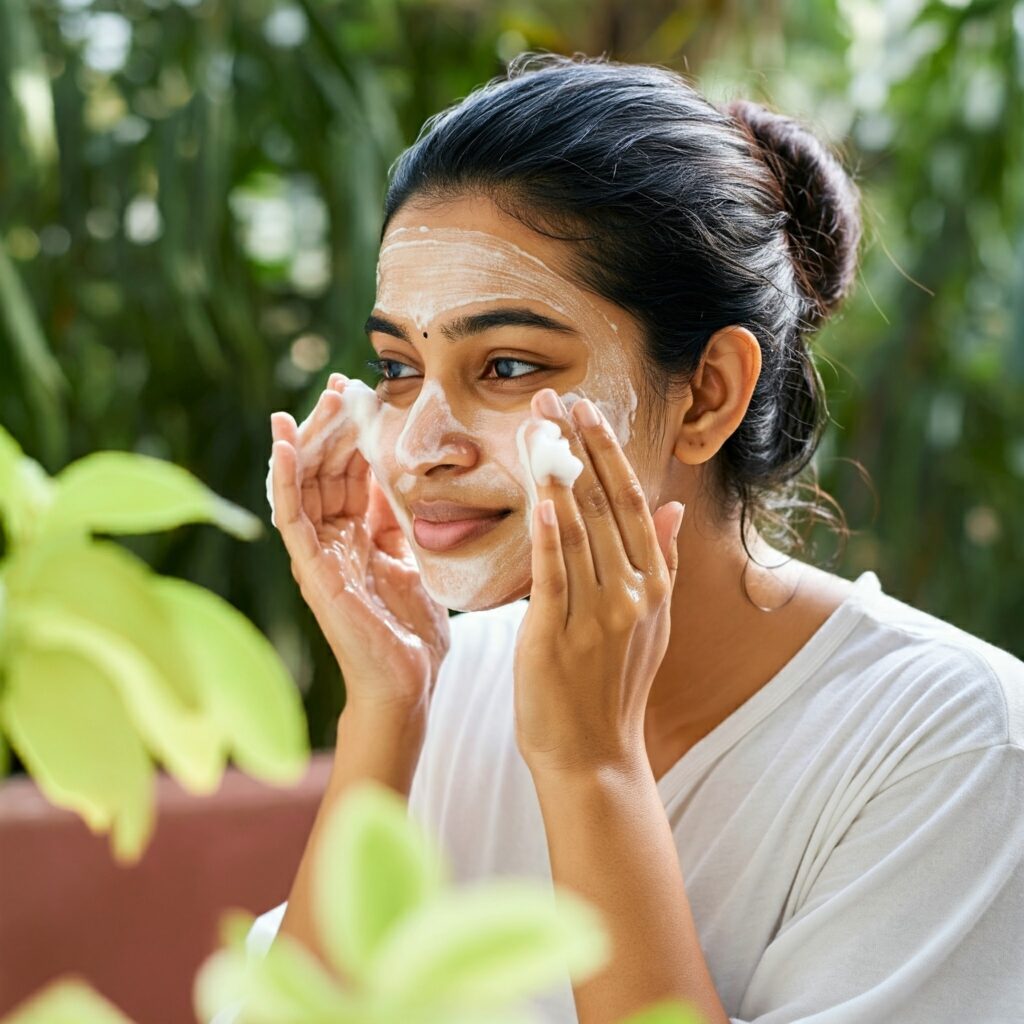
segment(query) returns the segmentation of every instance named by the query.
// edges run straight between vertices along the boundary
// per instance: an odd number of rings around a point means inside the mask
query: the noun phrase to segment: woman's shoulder
[[[880,685],[890,682],[902,701],[933,716],[932,721],[944,720],[959,731],[962,740],[979,746],[1008,744],[1024,748],[1024,662],[1010,652],[943,619],[885,592],[881,586],[860,589],[857,596],[862,618],[850,638],[849,649],[869,677]]]

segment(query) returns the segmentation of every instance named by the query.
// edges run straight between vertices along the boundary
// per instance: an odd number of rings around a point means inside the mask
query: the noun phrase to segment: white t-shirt
[[[883,592],[875,572],[864,572],[842,604],[772,679],[684,755],[658,782],[704,954],[732,1024],[975,1024],[1024,1022],[1024,662]],[[528,603],[520,601],[491,611],[461,614],[452,620],[452,646],[440,672],[408,809],[444,846],[456,885],[511,875],[551,881],[545,830],[532,780],[515,742],[512,668],[514,638]],[[562,984],[527,1004],[545,1024],[573,1024],[577,1019],[568,976]],[[284,915],[284,903],[256,920],[248,941],[253,956],[268,948]]]

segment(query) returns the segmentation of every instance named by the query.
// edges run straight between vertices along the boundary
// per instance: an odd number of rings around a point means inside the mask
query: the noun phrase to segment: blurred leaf
[[[3,520],[7,531],[9,543],[13,548],[27,538],[52,501],[54,490],[51,480],[40,465],[25,455],[13,437],[0,425],[0,516]]]
[[[245,772],[265,780],[287,785],[297,782],[307,769],[309,751],[301,699],[291,678],[271,644],[243,615],[215,594],[187,582],[168,578],[153,578],[152,589],[190,664],[190,670],[204,709],[219,728],[237,765]]]
[[[705,1018],[693,1009],[685,1006],[674,1000],[665,1000],[622,1020],[619,1024],[706,1024]]]
[[[0,309],[9,339],[20,364],[27,396],[31,398],[35,415],[43,427],[42,434],[51,457],[56,458],[62,454],[66,433],[65,414],[59,400],[69,384],[51,352],[35,312],[32,301],[0,237]]]
[[[158,579],[143,562],[112,542],[87,542],[63,536],[25,548],[8,564],[6,576],[12,604],[25,609],[38,602],[59,604],[61,608],[136,646],[171,689],[183,712],[200,710],[200,691],[192,659],[185,649],[186,638],[175,625],[155,588]]]
[[[609,935],[597,910],[564,889],[550,893],[523,879],[501,879],[488,882],[485,887],[460,889],[424,906],[395,926],[386,936],[364,981],[368,989],[395,1006],[440,1006],[460,1009],[496,1007],[553,985],[566,977],[577,980],[590,976],[607,963],[611,952]]]
[[[28,608],[19,610],[11,628],[17,628],[21,642],[36,648],[67,651],[93,662],[99,671],[115,685],[131,717],[150,750],[156,754],[171,774],[190,792],[200,795],[212,793],[219,783],[224,765],[224,751],[219,731],[205,716],[185,712],[171,694],[170,687],[139,649],[128,639],[101,628],[94,622],[68,612],[59,604],[36,601]]]
[[[53,102],[47,69],[27,4],[15,0],[0,5],[0,78],[9,83],[10,96],[18,116],[23,151],[29,158],[35,173],[44,173],[57,157],[57,142]]]
[[[9,774],[11,761],[10,753],[10,749],[5,736],[2,730],[0,730],[0,779],[4,778]],[[0,709],[2,706],[3,694],[9,684],[4,681],[4,689],[0,691]]]
[[[261,535],[263,525],[254,515],[226,500],[207,488],[186,470],[172,463],[135,453],[109,451],[87,455],[57,474],[54,500],[40,527],[42,533],[85,530],[108,533],[141,533],[172,528],[186,522],[210,522],[236,537],[249,540]]]
[[[72,976],[55,980],[18,1007],[3,1019],[2,1024],[132,1024],[131,1020],[107,1000],[82,981]]]
[[[365,979],[376,955],[397,925],[436,896],[446,878],[440,856],[420,826],[409,818],[405,801],[383,786],[367,785],[351,794],[326,824],[315,867],[318,896],[314,909],[318,931],[325,949],[345,975]]]
[[[149,758],[117,691],[93,663],[73,653],[57,650],[35,650],[23,647],[16,651],[7,666],[8,682],[0,701],[0,718],[19,754],[47,799],[80,815],[95,834],[109,830],[113,854],[120,863],[136,862],[151,835],[154,822],[154,772]]]
[[[373,1024],[374,1019],[360,1008],[359,1001],[345,993],[338,983],[306,948],[287,935],[278,935],[264,956],[255,959],[246,956],[245,944],[245,922],[253,919],[231,911],[224,918],[222,929],[230,935],[229,944],[204,962],[196,976],[193,988],[193,1004],[198,1017],[205,1021],[226,1008],[245,1004],[238,1019],[240,1024]]]

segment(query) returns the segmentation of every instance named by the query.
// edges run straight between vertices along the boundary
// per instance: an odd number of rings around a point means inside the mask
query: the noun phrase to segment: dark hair
[[[785,512],[800,508],[845,534],[843,511],[814,484],[812,501],[799,501],[797,475],[809,464],[828,418],[822,382],[806,343],[807,336],[841,302],[854,277],[861,232],[857,189],[836,158],[798,122],[741,99],[717,108],[675,72],[655,66],[622,64],[601,58],[525,53],[510,62],[506,77],[493,80],[426,121],[416,142],[394,163],[385,203],[385,224],[409,198],[443,201],[454,194],[478,192],[490,196],[501,209],[545,235],[573,241],[567,267],[579,283],[630,312],[642,326],[646,341],[640,356],[649,393],[648,411],[690,380],[714,331],[729,325],[745,326],[758,338],[763,368],[743,420],[712,461],[718,498],[731,515],[739,508],[744,546],[748,516],[757,515],[778,541],[794,535]],[[837,511],[816,502],[823,496]]]

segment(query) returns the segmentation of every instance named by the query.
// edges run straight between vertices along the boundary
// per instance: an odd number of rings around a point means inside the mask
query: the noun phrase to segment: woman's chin
[[[424,587],[434,600],[451,611],[463,612],[484,611],[510,604],[529,595],[532,583],[531,577],[511,583],[492,579],[473,588],[471,593],[467,593],[467,588],[459,587],[460,593],[453,593],[450,586],[440,585],[429,578],[429,574],[421,573],[421,577]]]
[[[484,611],[509,604],[528,596],[532,585],[533,580],[529,579],[516,589],[508,592],[499,598],[492,599],[486,594],[481,594],[479,601],[474,603],[472,608],[456,609],[462,611]]]

